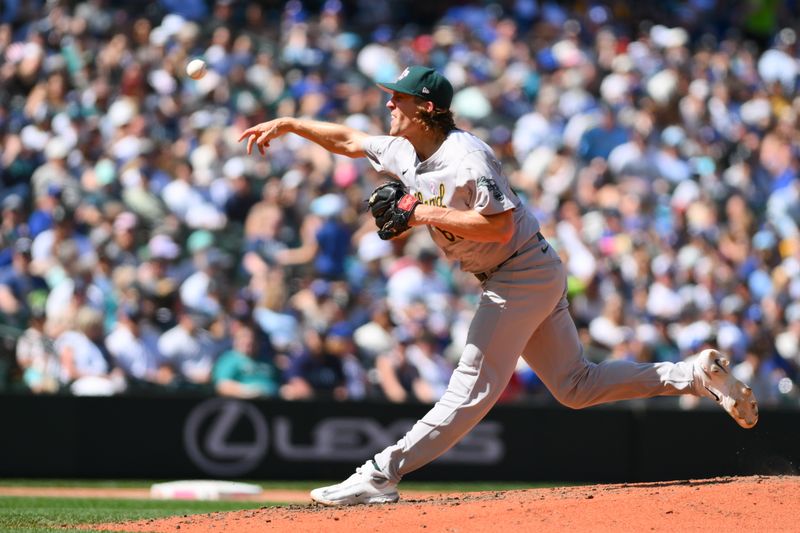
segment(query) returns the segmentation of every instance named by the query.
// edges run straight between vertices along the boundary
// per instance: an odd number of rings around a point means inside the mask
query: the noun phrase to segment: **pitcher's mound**
[[[99,529],[180,533],[210,532],[243,533],[271,531],[351,533],[356,532],[424,531],[439,532],[541,532],[588,531],[598,532],[643,531],[758,531],[781,532],[797,531],[800,512],[800,477],[778,476],[747,477],[629,484],[622,484],[455,494],[415,499],[401,490],[401,503],[376,506],[359,506],[344,508],[328,508],[306,505],[210,514],[95,526]]]

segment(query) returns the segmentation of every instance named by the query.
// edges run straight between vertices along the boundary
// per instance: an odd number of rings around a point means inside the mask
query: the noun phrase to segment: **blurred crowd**
[[[5,1],[0,12],[0,333],[5,385],[38,393],[115,394],[148,391],[206,391],[230,396],[433,402],[442,393],[461,352],[480,289],[478,282],[441,257],[423,228],[390,242],[379,240],[363,201],[382,180],[365,161],[336,157],[296,136],[280,138],[262,155],[247,156],[237,137],[247,126],[278,116],[301,116],[342,123],[376,135],[386,132],[386,96],[372,82],[392,80],[409,64],[433,65],[455,86],[453,108],[458,126],[473,131],[493,147],[516,190],[542,223],[542,231],[568,265],[571,309],[591,360],[676,361],[711,345],[732,354],[736,375],[753,387],[762,404],[797,404],[800,349],[800,185],[798,180],[800,85],[799,7],[788,1],[691,0],[638,8],[622,1],[561,3],[537,0],[450,5],[434,0],[416,13],[385,0],[274,3],[239,0],[136,1]],[[522,363],[501,401],[552,401],[535,374]],[[195,82],[183,69],[195,56],[206,60],[210,72]]]

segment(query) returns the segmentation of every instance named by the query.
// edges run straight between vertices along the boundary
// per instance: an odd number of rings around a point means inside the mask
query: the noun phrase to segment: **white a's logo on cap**
[[[421,90],[422,93],[425,94],[429,94],[430,92],[430,91],[427,87],[423,87]]]
[[[406,77],[409,73],[409,68],[407,67],[399,76],[396,81],[399,81]]]

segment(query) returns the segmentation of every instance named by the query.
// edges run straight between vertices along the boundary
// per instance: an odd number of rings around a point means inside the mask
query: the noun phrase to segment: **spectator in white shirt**
[[[118,320],[114,328],[106,339],[106,345],[115,363],[125,374],[130,380],[142,382],[159,382],[159,374],[160,356],[157,349],[159,335],[154,329],[142,324],[141,319],[141,310],[135,302],[123,302],[117,314]]]
[[[178,324],[161,335],[158,340],[158,350],[164,358],[177,372],[178,379],[189,384],[202,385],[209,384],[216,355],[213,341],[209,333],[205,328],[210,324],[211,317],[198,310],[184,310],[179,316]]]
[[[222,305],[220,301],[219,286],[218,280],[226,278],[225,268],[229,262],[227,256],[217,248],[208,248],[194,253],[193,262],[197,270],[181,283],[179,292],[183,305],[192,308],[200,308],[205,309],[214,314],[218,313]]]
[[[96,383],[105,382],[104,390],[119,389],[124,388],[123,382],[117,381],[112,382],[111,366],[104,351],[103,334],[103,314],[87,305],[78,310],[76,320],[76,328],[65,331],[56,339],[55,346],[60,358],[61,368],[60,381],[64,384],[74,383],[84,378],[101,378]]]
[[[417,338],[406,350],[406,356],[408,360],[418,371],[420,377],[433,393],[433,397],[428,401],[433,402],[436,398],[440,398],[446,389],[453,371],[453,367],[441,354],[437,346],[437,338],[427,331],[422,331]],[[426,400],[420,397],[421,402]]]

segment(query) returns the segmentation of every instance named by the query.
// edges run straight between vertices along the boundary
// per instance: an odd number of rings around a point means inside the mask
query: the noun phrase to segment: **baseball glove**
[[[410,194],[404,184],[398,181],[390,181],[379,186],[374,190],[369,199],[369,208],[378,228],[378,234],[381,239],[388,240],[401,234],[409,229],[409,220],[416,206],[420,204],[419,200]]]

